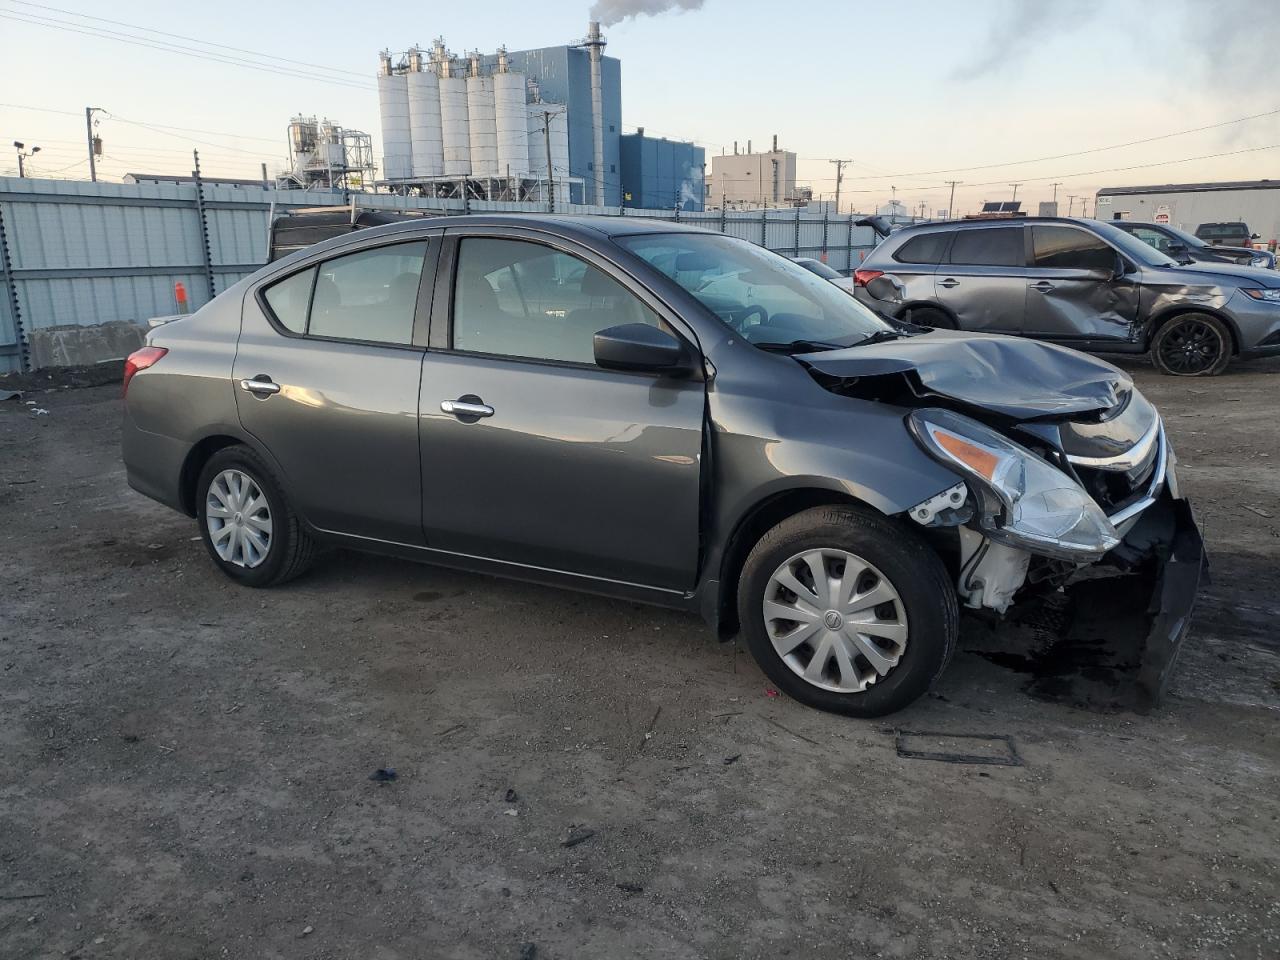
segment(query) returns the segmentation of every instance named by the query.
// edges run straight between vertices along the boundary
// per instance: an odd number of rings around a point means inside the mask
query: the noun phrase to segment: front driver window
[[[611,277],[577,257],[538,243],[472,236],[461,240],[455,284],[453,319],[453,347],[459,350],[507,356],[585,363],[594,363],[593,337],[596,332],[617,325],[636,322],[660,326],[657,315]]]

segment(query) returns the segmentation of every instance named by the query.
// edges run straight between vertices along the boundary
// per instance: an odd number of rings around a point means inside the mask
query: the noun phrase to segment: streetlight
[[[25,178],[25,167],[24,162],[26,158],[33,156],[42,149],[38,146],[33,146],[29,151],[25,151],[25,143],[18,141],[13,141],[13,145],[17,153],[19,178]]]

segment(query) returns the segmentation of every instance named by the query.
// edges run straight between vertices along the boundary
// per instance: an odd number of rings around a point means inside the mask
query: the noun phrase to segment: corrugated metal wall
[[[209,300],[209,277],[218,293],[266,263],[269,217],[292,208],[343,204],[341,194],[205,186],[203,205],[208,231],[207,264],[195,185],[113,184],[0,177],[0,268],[0,373],[40,365],[85,361],[70,344],[77,334],[110,324],[139,337],[147,318],[175,313],[174,282],[183,282],[193,311]],[[788,210],[679,214],[672,210],[641,210],[557,203],[558,213],[642,216],[697,225],[762,244],[785,255],[820,257],[825,249],[830,266],[848,272],[875,243],[871,229],[851,226],[852,216],[831,217]],[[360,194],[357,202],[364,207],[430,210],[450,214],[490,211],[529,212],[530,204],[432,199]],[[86,347],[95,361],[119,355],[120,336],[102,337]]]

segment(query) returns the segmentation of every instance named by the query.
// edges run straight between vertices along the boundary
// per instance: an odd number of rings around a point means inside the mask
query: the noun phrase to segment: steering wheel
[[[762,305],[756,304],[747,307],[740,312],[735,311],[733,322],[739,333],[745,337],[749,328],[747,323],[748,319],[754,315],[759,315],[758,325],[763,325],[767,323],[769,318],[768,312]]]

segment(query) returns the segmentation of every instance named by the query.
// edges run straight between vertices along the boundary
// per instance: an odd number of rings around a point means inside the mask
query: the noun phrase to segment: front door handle
[[[939,286],[949,289],[958,286],[960,282],[952,278],[947,278],[938,282]]]
[[[264,375],[259,375],[264,378],[246,379],[240,379],[240,387],[246,391],[263,397],[279,393],[281,389],[280,385],[272,381]]]
[[[464,421],[473,422],[477,419],[493,416],[495,412],[493,407],[483,403],[479,398],[468,395],[457,400],[445,400],[441,402],[440,408],[444,413],[453,415]]]
[[[1044,281],[1039,281],[1039,282],[1031,284],[1031,289],[1044,293],[1048,292],[1054,289],[1054,284]]]

